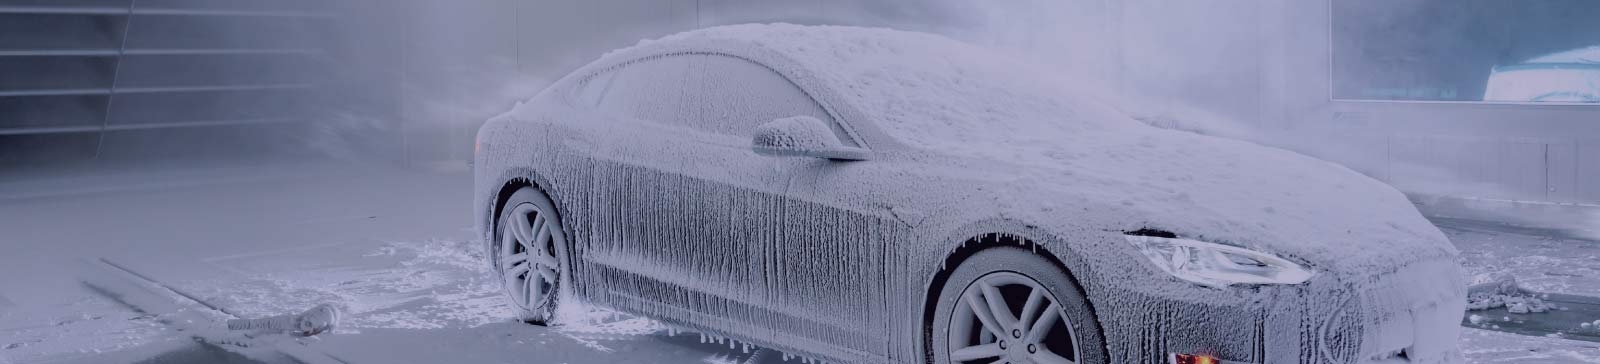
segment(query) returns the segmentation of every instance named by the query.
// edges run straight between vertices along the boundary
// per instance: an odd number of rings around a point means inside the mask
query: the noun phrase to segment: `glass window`
[[[1335,99],[1522,102],[1600,102],[1600,19],[1600,1],[1588,0],[1333,0],[1333,95]]]
[[[833,124],[833,120],[826,111],[800,88],[781,75],[766,67],[743,59],[716,55],[688,55],[692,61],[688,85],[692,91],[686,93],[689,108],[686,117],[707,131],[733,135],[750,135],[755,126],[778,119],[799,116],[810,116]]]
[[[826,111],[795,84],[769,68],[740,58],[717,55],[689,54],[646,59],[592,77],[577,88],[574,97],[577,103],[592,105],[602,111],[626,117],[694,128],[703,131],[729,135],[748,136],[757,125],[778,119],[796,116],[811,116],[829,123],[848,146],[854,144]]]
[[[590,108],[597,107],[602,97],[609,88],[612,83],[613,77],[616,73],[615,70],[608,70],[597,74],[584,81],[573,94],[573,101],[575,105]]]
[[[671,124],[687,124],[683,118],[686,107],[684,93],[689,60],[681,57],[665,57],[640,60],[626,65],[612,72],[616,73],[605,87],[602,96],[597,104],[599,110],[622,116]]]

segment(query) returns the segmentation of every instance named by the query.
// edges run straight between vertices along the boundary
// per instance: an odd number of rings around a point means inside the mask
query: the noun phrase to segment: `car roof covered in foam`
[[[836,93],[897,140],[916,146],[945,150],[966,146],[1038,142],[1059,143],[1063,137],[1082,136],[1087,132],[1131,125],[1138,123],[1085,92],[1075,89],[1072,81],[1049,70],[1014,57],[1007,57],[998,51],[936,35],[879,28],[777,24],[746,24],[695,30],[641,43],[641,47],[657,44],[674,44],[682,47],[753,48],[763,53],[775,54],[798,66],[799,70],[786,73],[800,83],[816,82]]]

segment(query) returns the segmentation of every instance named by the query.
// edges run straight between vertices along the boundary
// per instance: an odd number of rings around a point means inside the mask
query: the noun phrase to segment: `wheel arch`
[[[512,168],[504,172],[498,180],[498,186],[494,193],[490,196],[489,205],[482,207],[488,209],[483,221],[484,231],[484,237],[486,241],[492,239],[499,226],[499,217],[511,197],[519,190],[523,188],[532,188],[550,199],[560,214],[561,202],[551,189],[552,183],[531,168]]]
[[[967,228],[949,240],[954,245],[939,261],[940,265],[922,288],[923,293],[918,324],[921,338],[918,343],[923,348],[922,353],[925,363],[933,363],[932,343],[934,326],[933,322],[943,286],[958,267],[976,254],[985,250],[1010,248],[1026,250],[1049,261],[1071,281],[1088,304],[1089,313],[1095,317],[1094,329],[1103,332],[1093,298],[1087,293],[1088,287],[1079,274],[1074,274],[1073,266],[1080,267],[1080,272],[1089,269],[1085,261],[1073,255],[1063,255],[1058,253],[1072,254],[1065,242],[1051,234],[1041,231],[1036,225],[1011,221],[1000,220],[976,224],[972,226],[991,226],[989,229]],[[1077,261],[1070,266],[1062,257]]]
[[[502,214],[506,214],[512,198],[523,195],[520,199],[543,199],[547,201],[533,203],[540,205],[548,202],[553,211],[548,211],[557,222],[555,228],[564,236],[570,236],[566,222],[560,218],[562,209],[559,201],[548,186],[554,186],[530,168],[510,168],[498,178],[482,185],[485,191],[480,193],[478,208],[488,213],[482,246],[490,269],[498,276],[502,273],[497,246],[502,241]],[[557,302],[571,293],[575,282],[572,272],[572,238],[563,239],[559,237],[551,237],[559,242],[554,244],[556,259],[561,262],[558,269],[561,279],[557,281],[558,291],[553,291],[551,301]],[[542,326],[550,324],[555,317],[557,311],[549,311],[542,305],[535,309],[517,309],[523,321]],[[530,193],[521,193],[525,188]]]

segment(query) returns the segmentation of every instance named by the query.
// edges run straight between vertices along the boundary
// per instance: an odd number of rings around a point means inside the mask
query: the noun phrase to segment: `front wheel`
[[[1065,271],[1052,262],[1026,250],[1011,248],[995,248],[978,252],[955,270],[941,289],[929,336],[934,364],[998,363],[1025,364],[1108,363],[1103,335],[1080,289]]]
[[[489,250],[493,267],[501,280],[504,291],[523,321],[538,325],[548,325],[555,314],[566,272],[566,238],[553,202],[541,192],[532,188],[525,187],[513,193],[501,210],[492,244]]]

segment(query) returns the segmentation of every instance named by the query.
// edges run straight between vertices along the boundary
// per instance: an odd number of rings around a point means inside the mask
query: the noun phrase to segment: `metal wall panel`
[[[1548,201],[1546,144],[1537,142],[1511,141],[1498,142],[1496,173],[1496,180],[1504,189],[1505,197],[1516,200],[1531,201]]]
[[[1600,204],[1600,139],[1578,143],[1575,161],[1575,187],[1577,199],[1582,202]]]
[[[1578,201],[1577,189],[1578,184],[1577,175],[1578,158],[1576,144],[1571,142],[1556,142],[1546,144],[1546,180],[1547,194],[1546,201]],[[1600,183],[1600,181],[1593,181],[1590,183]]]
[[[245,125],[307,122],[317,118],[318,109],[305,101],[330,69],[323,41],[328,23],[337,17],[323,1],[296,0],[254,1],[232,0],[0,0],[0,75],[0,147],[0,162],[71,159],[103,154],[108,146],[129,146],[113,154],[132,154],[144,146],[190,146],[206,132],[171,133],[184,136],[166,143],[155,130],[232,127]],[[221,142],[221,149],[241,149],[238,143]],[[218,129],[219,138],[239,134]],[[67,151],[68,148],[93,147],[87,151]],[[107,139],[128,138],[110,143]]]

